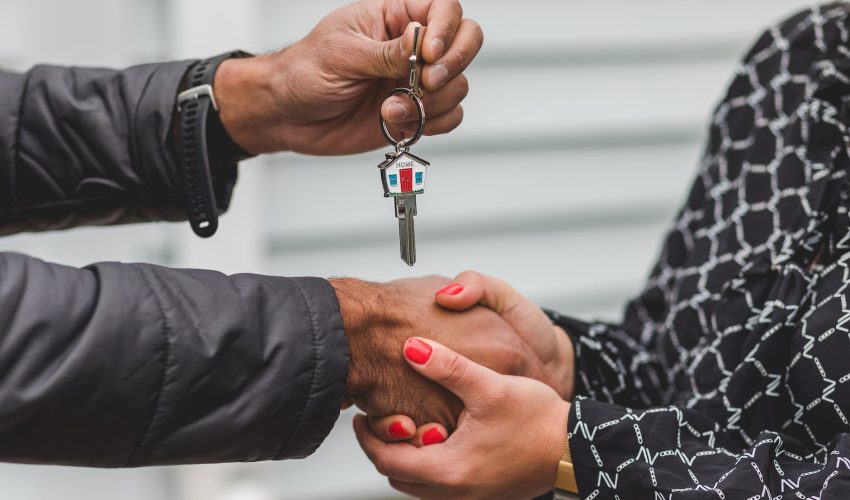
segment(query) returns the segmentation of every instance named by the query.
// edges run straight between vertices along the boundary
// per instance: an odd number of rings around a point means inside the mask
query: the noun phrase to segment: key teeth
[[[397,199],[396,207],[399,226],[399,236],[401,259],[409,266],[413,266],[416,260],[415,225],[415,198],[410,198],[401,200]],[[401,211],[398,207],[404,207]]]

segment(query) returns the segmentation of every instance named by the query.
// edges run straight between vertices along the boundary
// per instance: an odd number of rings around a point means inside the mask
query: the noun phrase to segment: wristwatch
[[[213,87],[215,74],[222,61],[233,58],[252,57],[247,52],[233,51],[194,64],[188,71],[183,91],[178,94],[177,105],[179,123],[177,143],[177,156],[180,169],[186,208],[193,231],[199,236],[204,238],[212,236],[217,231],[219,211],[213,187],[214,167],[233,165],[250,156],[232,140],[225,130],[220,120]]]
[[[569,444],[569,438],[565,443],[561,458],[559,464],[555,482],[555,488],[556,498],[558,498],[559,493],[563,492],[577,494],[578,492]]]

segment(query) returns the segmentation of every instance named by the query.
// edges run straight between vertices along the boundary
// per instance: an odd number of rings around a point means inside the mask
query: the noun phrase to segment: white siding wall
[[[804,5],[794,0],[701,1],[465,0],[465,12],[483,25],[487,38],[485,49],[468,74],[473,89],[466,103],[466,124],[449,136],[423,139],[412,151],[432,163],[426,195],[420,197],[417,235],[419,263],[411,270],[399,260],[395,219],[389,202],[383,198],[375,166],[384,158],[381,151],[345,158],[311,158],[286,154],[245,162],[231,213],[223,218],[220,234],[210,241],[195,240],[186,224],[86,229],[56,234],[17,236],[0,241],[0,249],[26,252],[54,261],[79,265],[98,260],[137,261],[287,275],[347,275],[380,280],[427,273],[453,274],[469,267],[504,277],[541,304],[581,316],[600,315],[614,319],[624,299],[637,291],[653,260],[662,234],[684,195],[699,158],[704,124],[744,50],[761,28]],[[238,46],[253,51],[270,50],[296,40],[341,1],[219,0],[2,0],[0,14],[0,65],[21,70],[38,61],[66,64],[123,65],[166,58],[209,55]],[[315,457],[300,462],[110,471],[0,465],[0,498],[128,499],[268,500],[280,498],[371,498],[393,495],[361,455],[350,431],[350,411]]]

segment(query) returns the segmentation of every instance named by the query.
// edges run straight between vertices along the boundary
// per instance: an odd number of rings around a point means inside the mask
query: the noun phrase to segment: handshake
[[[573,347],[566,333],[551,322],[544,312],[503,281],[473,272],[464,272],[453,281],[435,276],[379,284],[350,279],[333,279],[350,345],[350,363],[345,408],[353,404],[368,415],[355,417],[355,429],[360,444],[381,473],[389,477],[391,485],[402,492],[421,497],[487,496],[488,491],[499,496],[538,494],[551,490],[558,462],[566,440],[567,420],[573,389]]]

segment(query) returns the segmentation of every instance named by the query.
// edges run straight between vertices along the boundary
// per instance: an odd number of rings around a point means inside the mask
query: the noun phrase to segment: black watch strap
[[[210,140],[224,140],[228,142],[234,162],[248,156],[235,145],[223,131],[217,112],[218,108],[213,90],[213,83],[216,71],[223,61],[237,57],[247,57],[251,55],[241,51],[234,51],[201,61],[191,67],[186,78],[185,90],[178,95],[179,133],[177,149],[187,213],[192,229],[199,237],[211,237],[217,230],[219,212],[213,188],[212,170],[210,166]],[[212,121],[214,126],[207,125]]]

